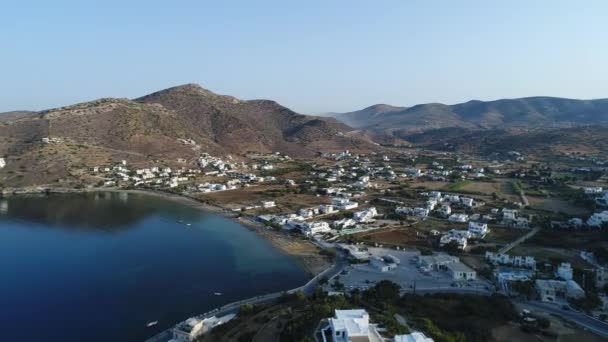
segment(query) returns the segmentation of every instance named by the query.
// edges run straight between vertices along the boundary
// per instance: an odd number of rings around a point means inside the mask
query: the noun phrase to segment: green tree
[[[255,308],[254,305],[250,304],[242,304],[240,308],[239,313],[243,315],[249,315],[253,313]]]

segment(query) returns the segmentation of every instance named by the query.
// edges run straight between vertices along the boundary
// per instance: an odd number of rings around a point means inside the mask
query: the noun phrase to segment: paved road
[[[533,311],[542,311],[559,316],[565,319],[572,321],[587,330],[603,337],[608,337],[608,323],[604,322],[582,313],[570,310],[564,310],[559,305],[535,301],[529,301],[513,300],[514,303]]]

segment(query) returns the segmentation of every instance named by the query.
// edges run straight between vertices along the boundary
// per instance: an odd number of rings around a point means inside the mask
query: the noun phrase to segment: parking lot
[[[374,256],[381,256],[391,255],[399,259],[400,262],[395,269],[383,272],[369,264],[360,264],[348,266],[342,273],[335,276],[325,288],[331,289],[331,285],[336,279],[343,284],[346,291],[357,289],[363,290],[374,286],[374,284],[382,280],[389,280],[400,285],[404,292],[411,292],[415,291],[428,292],[450,291],[457,292],[488,292],[492,287],[490,283],[486,281],[478,280],[463,282],[455,282],[448,272],[438,271],[423,272],[417,266],[417,257],[421,254],[415,250],[408,251],[408,250],[401,251],[389,249],[377,248],[369,248],[369,252]]]

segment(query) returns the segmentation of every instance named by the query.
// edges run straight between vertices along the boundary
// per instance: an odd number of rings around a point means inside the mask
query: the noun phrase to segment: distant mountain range
[[[320,151],[357,150],[369,150],[377,147],[348,126],[334,119],[301,115],[271,100],[241,100],[234,97],[216,94],[193,83],[167,89],[132,100],[126,99],[107,98],[39,112],[13,112],[0,115],[0,154],[8,157],[7,166],[2,171],[11,175],[3,180],[12,184],[40,182],[38,178],[53,181],[67,177],[74,168],[99,165],[122,158],[137,162],[155,160],[171,163],[180,158],[192,160],[203,151],[216,155],[241,154],[249,151],[260,152],[281,152],[293,156],[312,156]],[[42,144],[42,138],[58,138],[53,144]],[[197,146],[184,144],[178,139],[193,139]],[[36,174],[29,172],[23,170],[37,170]]]
[[[541,158],[552,157],[565,154],[577,153],[608,156],[608,125],[603,124],[556,128],[540,128],[513,130],[496,128],[488,129],[472,129],[456,127],[443,128],[425,131],[420,133],[412,133],[406,136],[407,142],[419,147],[435,150],[443,150],[485,155],[515,151],[524,152]]]
[[[541,127],[563,127],[602,123],[608,123],[608,99],[586,100],[580,100],[551,97],[529,97],[516,99],[504,99],[493,101],[481,101],[475,100],[460,104],[448,105],[437,103],[422,104],[409,107],[397,107],[384,104],[374,105],[354,112],[335,114],[335,118],[353,127],[368,130],[378,134],[385,134],[402,138],[416,131],[424,131],[441,128],[456,127],[475,129],[484,129],[522,127],[526,128]]]

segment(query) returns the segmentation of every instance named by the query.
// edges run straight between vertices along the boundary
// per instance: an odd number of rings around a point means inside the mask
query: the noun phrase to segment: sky
[[[588,99],[608,97],[608,1],[516,0],[503,1],[399,0],[233,0],[217,1],[195,0],[158,1],[154,0],[53,1],[3,0],[0,12],[0,112],[14,110],[38,110],[106,97],[134,98],[158,90],[186,83],[196,83],[217,93],[232,95],[242,99],[270,98],[300,113],[346,112],[378,103],[408,106],[426,102],[458,103],[474,99],[485,100],[541,95]]]

